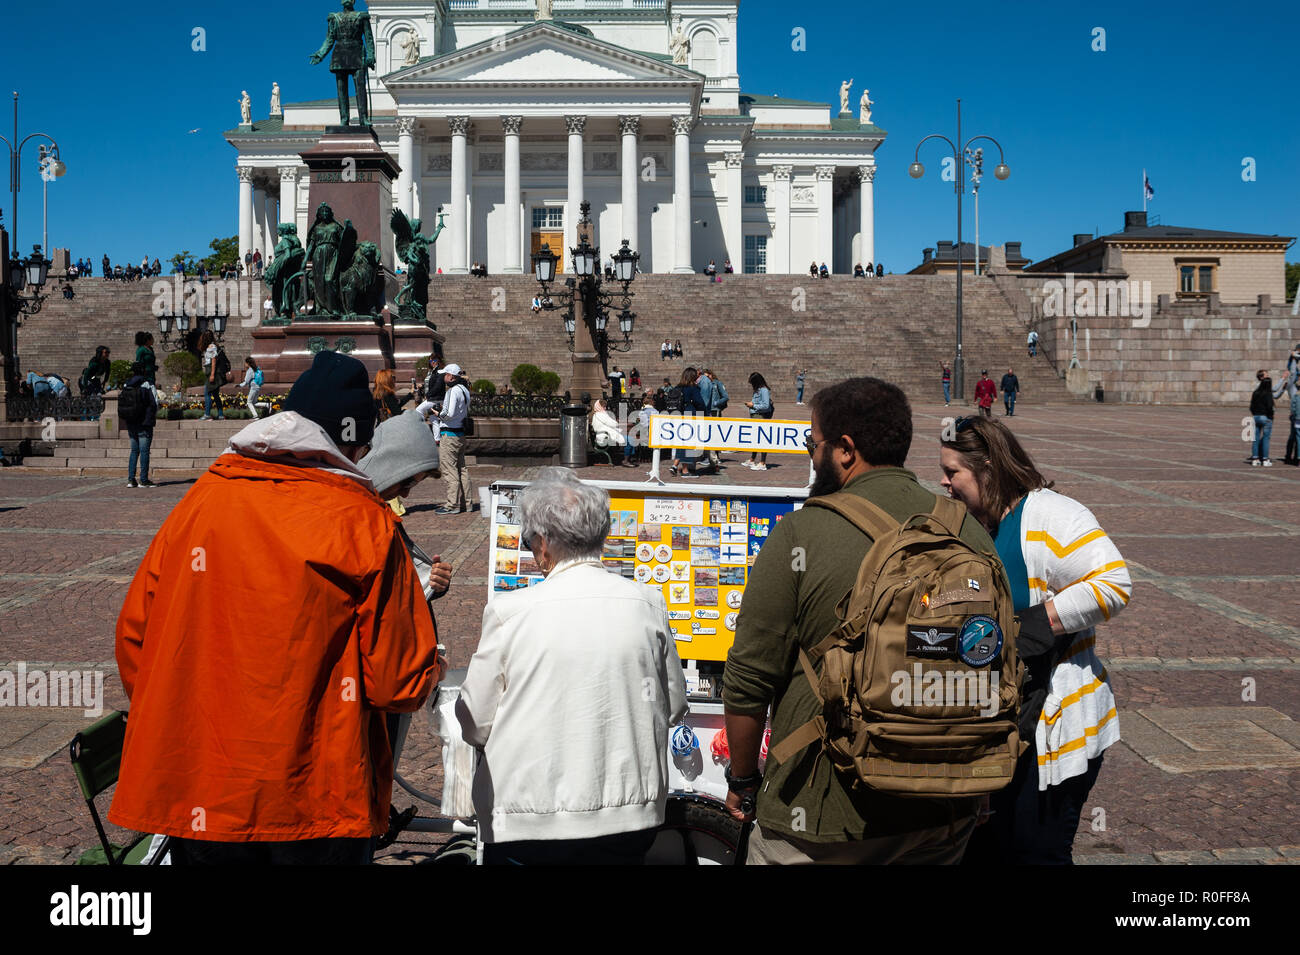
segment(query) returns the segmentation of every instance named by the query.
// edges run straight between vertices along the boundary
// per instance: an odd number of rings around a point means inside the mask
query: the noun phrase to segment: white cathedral
[[[590,201],[597,242],[606,256],[626,238],[640,257],[640,271],[688,273],[730,261],[737,273],[805,273],[813,260],[840,274],[874,261],[873,206],[874,153],[887,133],[871,123],[866,93],[856,114],[848,111],[848,83],[841,85],[838,106],[742,92],[738,70],[738,0],[372,0],[367,4],[376,46],[376,68],[369,73],[370,120],[382,146],[400,167],[392,202],[431,232],[441,208],[447,223],[433,250],[435,270],[463,274],[477,261],[494,273],[530,272],[530,255],[546,243],[567,262],[582,200]],[[295,222],[302,238],[311,219],[307,167],[298,156],[338,121],[337,97],[279,105],[277,87],[268,119],[244,123],[224,135],[238,153],[240,257],[257,248],[268,258],[279,221]],[[321,67],[321,89],[333,91],[333,77]]]

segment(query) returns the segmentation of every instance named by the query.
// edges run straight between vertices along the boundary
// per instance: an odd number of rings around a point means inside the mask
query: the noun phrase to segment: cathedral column
[[[522,262],[521,193],[520,160],[520,135],[523,117],[516,115],[501,117],[504,139],[504,217],[505,249],[502,272],[512,274],[518,274],[524,271]]]
[[[449,116],[448,120],[451,132],[451,166],[449,230],[448,267],[444,270],[449,274],[468,274],[467,260],[467,136],[469,124],[469,116]]]
[[[263,186],[258,182],[253,183],[253,213],[252,246],[253,251],[261,251],[264,262],[266,255],[266,251],[264,247],[266,223],[266,194]]]
[[[817,237],[816,241],[817,259],[818,266],[825,262],[829,270],[834,271],[834,247],[833,243],[834,203],[833,188],[835,165],[818,165],[816,171]]]
[[[277,232],[278,214],[276,206],[278,197],[276,193],[270,190],[268,182],[268,188],[265,194],[265,204],[263,220],[264,226],[262,252],[264,265],[269,259],[271,252],[274,248],[277,240]]]
[[[252,182],[253,171],[251,167],[237,166],[239,186],[239,262],[243,264],[245,255],[252,252],[254,232],[254,200]]]
[[[584,144],[583,135],[587,117],[579,115],[566,115],[564,119],[568,130],[568,173],[566,207],[564,227],[565,252],[564,257],[566,267],[570,264],[570,255],[568,250],[577,246],[577,223],[581,214],[580,207],[584,197]]]
[[[622,150],[621,161],[621,231],[620,240],[627,239],[632,250],[639,249],[639,163],[637,138],[640,125],[640,116],[624,115],[619,117]],[[607,247],[615,244],[606,242]]]
[[[773,233],[775,249],[769,247],[767,255],[768,271],[779,274],[787,274],[791,272],[791,233],[790,214],[792,166],[788,165],[773,165],[775,218]]]
[[[743,152],[728,152],[726,156],[725,187],[727,198],[727,215],[724,230],[724,241],[728,257],[736,272],[743,272],[744,255],[743,238]],[[717,263],[719,269],[723,268],[723,263]]]
[[[279,199],[279,223],[296,223],[296,195],[298,175],[298,167],[290,165],[278,167],[280,184]]]
[[[860,222],[861,246],[860,259],[864,268],[869,263],[875,263],[874,240],[874,199],[873,182],[876,171],[876,165],[859,165],[858,170],[860,185]]]
[[[694,273],[691,250],[691,227],[692,223],[691,206],[690,132],[693,125],[692,116],[672,116],[672,127],[674,134],[674,231],[673,272],[684,274]]]
[[[414,145],[413,136],[416,120],[412,117],[398,117],[396,122],[398,133],[398,164],[400,168],[397,184],[398,208],[409,218],[413,218],[412,190],[414,166]]]

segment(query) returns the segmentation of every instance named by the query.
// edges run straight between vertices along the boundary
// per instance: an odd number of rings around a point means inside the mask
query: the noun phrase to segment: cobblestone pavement
[[[1098,650],[1111,671],[1124,741],[1110,749],[1080,824],[1075,857],[1087,863],[1294,863],[1300,856],[1300,587],[1300,471],[1280,465],[1267,470],[1246,465],[1241,410],[1079,404],[1041,407],[1022,401],[1011,425],[1057,488],[1091,507],[1128,562],[1136,585],[1128,610],[1099,629]],[[126,707],[113,663],[113,628],[125,589],[156,528],[191,485],[195,475],[158,473],[159,489],[127,489],[124,478],[12,469],[0,473],[0,668],[95,669],[103,671],[106,707]],[[0,862],[67,862],[97,841],[68,763],[65,744],[88,719],[81,708],[2,708],[0,712]],[[439,631],[453,666],[465,666],[476,644],[488,580],[487,519],[477,513],[439,518],[440,482],[425,482],[409,503],[408,529],[427,551],[447,556],[458,568],[452,592],[438,604]],[[690,483],[804,486],[808,476],[806,456],[772,455],[766,473],[740,467],[740,455],[727,455],[727,470]],[[915,407],[916,433],[910,463],[923,482],[938,489],[937,445],[943,417],[963,411],[936,404]],[[402,767],[417,787],[440,792],[437,747],[422,720],[415,722]],[[439,837],[410,835],[384,854],[384,862],[419,861]],[[531,476],[533,468],[473,467],[474,484]],[[590,467],[582,477],[645,480],[631,469]],[[780,416],[805,417],[806,410],[786,401]],[[394,804],[405,808],[413,799],[399,791]]]

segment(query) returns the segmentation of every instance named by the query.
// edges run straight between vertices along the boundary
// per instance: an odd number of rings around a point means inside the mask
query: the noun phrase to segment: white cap
[[[462,374],[460,366],[454,363],[452,363],[439,370],[438,374],[449,374],[459,376]]]

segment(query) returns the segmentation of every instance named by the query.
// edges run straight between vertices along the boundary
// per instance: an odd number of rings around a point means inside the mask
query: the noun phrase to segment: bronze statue
[[[336,78],[341,126],[350,126],[350,110],[348,92],[348,75],[352,76],[355,89],[359,124],[364,127],[370,127],[367,85],[367,71],[375,66],[375,46],[368,13],[354,11],[355,0],[342,0],[343,12],[329,13],[327,24],[327,36],[321,48],[308,59],[312,65],[319,64],[333,46],[330,68]]]
[[[406,263],[407,269],[406,281],[395,299],[398,309],[397,321],[423,323],[427,316],[428,294],[431,266],[429,249],[445,226],[440,212],[438,224],[432,236],[425,236],[420,233],[421,219],[409,220],[401,209],[394,209],[390,218],[390,225],[395,238],[395,249],[398,256]]]
[[[318,316],[332,316],[338,314],[340,306],[338,287],[338,277],[341,248],[346,229],[335,220],[330,206],[323,201],[317,209],[315,220],[308,233],[305,257],[311,262],[314,312]]]
[[[340,276],[340,295],[344,313],[349,316],[376,316],[382,306],[383,276],[378,247],[374,242],[365,241],[358,244],[351,264]]]
[[[264,278],[270,288],[272,302],[275,309],[275,318],[268,321],[281,322],[285,320],[292,321],[305,297],[302,284],[306,255],[298,238],[295,223],[280,223],[277,230],[280,237],[274,250],[274,257],[265,269]]]

